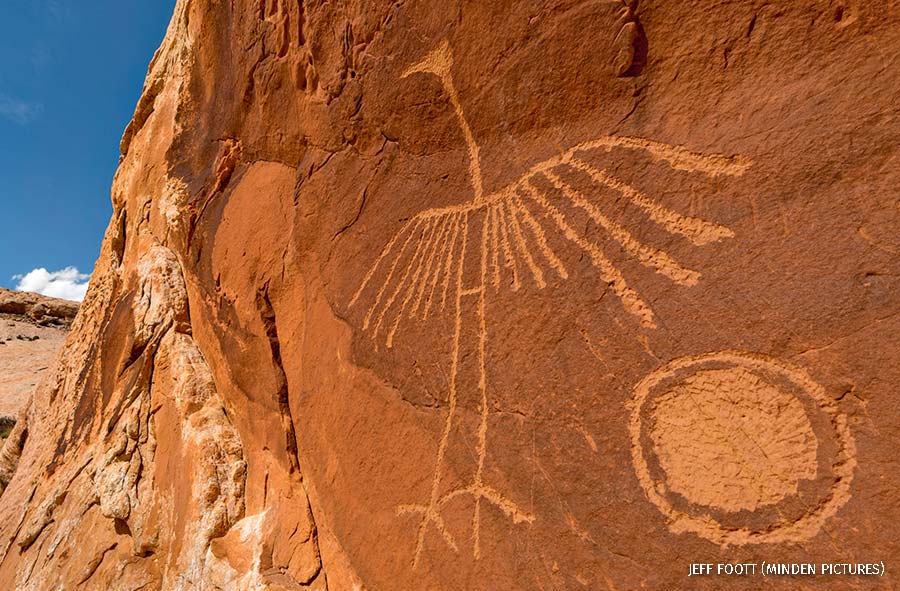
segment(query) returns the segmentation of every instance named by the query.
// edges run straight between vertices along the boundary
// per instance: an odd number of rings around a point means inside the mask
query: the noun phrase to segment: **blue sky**
[[[176,0],[3,0],[0,4],[0,287],[13,288],[22,281],[13,277],[44,268],[48,275],[31,275],[27,283],[31,289],[57,279],[79,285],[93,267],[110,213],[110,185],[117,165],[119,140],[138,100],[149,61],[163,37]],[[57,276],[52,273],[70,267],[80,269],[80,275],[71,271]],[[75,293],[62,284],[54,295]]]

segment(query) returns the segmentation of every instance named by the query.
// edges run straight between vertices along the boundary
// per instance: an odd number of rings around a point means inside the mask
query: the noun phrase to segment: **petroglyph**
[[[485,195],[479,149],[452,79],[453,57],[447,42],[402,74],[404,78],[416,73],[436,75],[453,107],[467,147],[472,195],[458,204],[425,210],[410,219],[393,235],[367,272],[349,305],[368,301],[362,329],[390,349],[407,322],[444,311],[449,301],[454,313],[447,414],[436,456],[429,498],[423,503],[399,505],[397,515],[416,514],[419,518],[413,566],[419,562],[430,525],[434,527],[448,546],[457,551],[458,544],[440,513],[448,502],[461,496],[471,496],[474,506],[472,521],[474,558],[480,557],[482,502],[495,506],[515,523],[532,523],[536,517],[484,482],[489,426],[489,397],[486,373],[487,320],[486,294],[506,286],[514,292],[528,285],[543,290],[555,276],[565,281],[570,275],[552,235],[585,255],[628,313],[647,329],[657,326],[652,309],[597,244],[590,239],[576,216],[580,211],[596,227],[615,240],[630,257],[679,285],[690,286],[700,281],[700,273],[684,266],[663,250],[649,246],[602,211],[599,193],[612,191],[621,195],[657,226],[698,246],[733,237],[732,230],[709,221],[679,214],[590,162],[595,155],[618,148],[640,151],[676,170],[699,173],[708,177],[742,175],[752,163],[743,157],[701,153],[641,138],[606,136],[584,142],[533,166],[510,185]],[[445,493],[441,488],[446,450],[458,412],[463,306],[472,297],[478,321],[477,344],[479,419],[477,435],[477,465],[471,484]],[[478,279],[473,285],[466,284],[465,268],[478,268]],[[587,183],[590,190],[578,188]]]
[[[653,424],[650,435],[669,488],[697,504],[721,508],[730,511],[753,510],[762,505],[773,504],[796,492],[799,480],[815,478],[817,443],[810,423],[801,403],[795,398],[762,380],[751,372],[738,366],[725,369],[700,370],[657,399],[651,414]]]
[[[653,371],[635,387],[629,428],[634,466],[639,481],[650,501],[668,518],[670,529],[676,533],[690,532],[722,545],[798,542],[813,537],[850,497],[850,486],[856,464],[855,444],[846,419],[835,403],[803,369],[763,355],[731,351],[679,358]],[[823,480],[831,485],[807,511],[798,517],[777,519],[763,527],[727,527],[712,516],[712,509],[729,512],[756,511],[797,495],[800,482],[818,478],[821,465],[818,455],[829,452],[830,474]],[[818,413],[833,434],[835,452],[824,451],[811,424],[809,412]],[[694,505],[689,509],[677,509],[671,493],[676,493]],[[661,471],[655,474],[649,463],[655,457]]]

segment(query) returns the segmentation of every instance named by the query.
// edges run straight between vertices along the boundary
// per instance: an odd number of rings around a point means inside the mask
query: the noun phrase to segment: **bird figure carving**
[[[458,204],[424,210],[404,223],[375,259],[350,302],[351,307],[364,300],[370,301],[361,328],[390,348],[405,322],[423,321],[450,308],[455,318],[449,376],[447,413],[439,443],[428,497],[422,502],[397,506],[397,515],[418,515],[414,567],[419,564],[428,533],[432,527],[452,550],[460,547],[441,515],[448,503],[459,497],[469,497],[473,504],[472,535],[474,559],[480,558],[481,516],[483,505],[492,505],[517,524],[532,524],[537,517],[486,482],[484,473],[489,433],[489,391],[486,368],[488,323],[486,297],[506,286],[517,292],[527,282],[543,290],[553,274],[565,281],[571,273],[550,237],[584,253],[603,281],[616,296],[625,312],[647,330],[657,327],[654,312],[597,243],[592,241],[571,217],[577,211],[621,246],[623,251],[644,266],[682,286],[694,286],[702,274],[687,267],[662,250],[647,245],[603,211],[598,195],[601,191],[618,193],[664,231],[682,237],[695,246],[702,246],[735,236],[729,228],[706,220],[677,213],[592,162],[592,155],[618,148],[640,151],[676,170],[700,173],[709,177],[742,175],[752,163],[743,157],[701,153],[643,138],[611,135],[582,142],[530,168],[506,187],[485,194],[479,147],[466,116],[452,77],[453,56],[447,41],[402,73],[403,78],[418,74],[436,76],[453,107],[468,151],[468,175],[473,195]],[[446,454],[452,430],[459,413],[460,342],[463,334],[462,310],[466,301],[474,301],[478,326],[477,359],[479,408],[475,472],[469,485],[449,490],[443,488]],[[466,282],[467,259],[479,276],[473,285]]]

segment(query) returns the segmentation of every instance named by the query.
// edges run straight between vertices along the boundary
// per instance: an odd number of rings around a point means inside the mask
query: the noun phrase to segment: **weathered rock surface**
[[[758,589],[757,577],[688,579],[690,562],[879,562],[889,565],[885,579],[822,577],[802,581],[817,590],[890,583],[900,552],[900,476],[897,471],[900,298],[900,106],[900,15],[894,6],[847,2],[480,2],[358,3],[180,0],[122,144],[123,158],[112,189],[114,212],[83,308],[57,362],[34,395],[24,431],[2,453],[19,461],[0,503],[0,587],[22,589],[293,590]],[[769,578],[767,589],[796,589],[794,578]]]
[[[62,346],[69,327],[78,310],[78,303],[42,296],[38,294],[12,291],[0,288],[0,426],[12,423]]]

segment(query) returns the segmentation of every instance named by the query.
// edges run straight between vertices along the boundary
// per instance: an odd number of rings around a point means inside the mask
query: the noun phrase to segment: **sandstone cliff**
[[[0,503],[0,589],[355,590],[721,589],[722,579],[687,579],[690,561],[897,562],[900,474],[893,469],[898,431],[900,292],[900,123],[895,91],[900,85],[900,15],[896,5],[829,0],[806,2],[360,2],[179,0],[165,40],[150,65],[144,92],[121,143],[122,160],[112,188],[113,214],[86,299],[59,358],[34,395],[17,445],[3,452],[19,461]],[[819,578],[815,589],[846,589],[845,578]],[[758,589],[759,579],[727,580],[728,589]],[[794,589],[795,580],[773,579],[770,589]]]
[[[69,327],[78,310],[78,303],[42,296],[37,294],[12,291],[0,288],[0,435],[13,424],[17,415],[27,401],[42,376],[51,364],[64,340]]]

